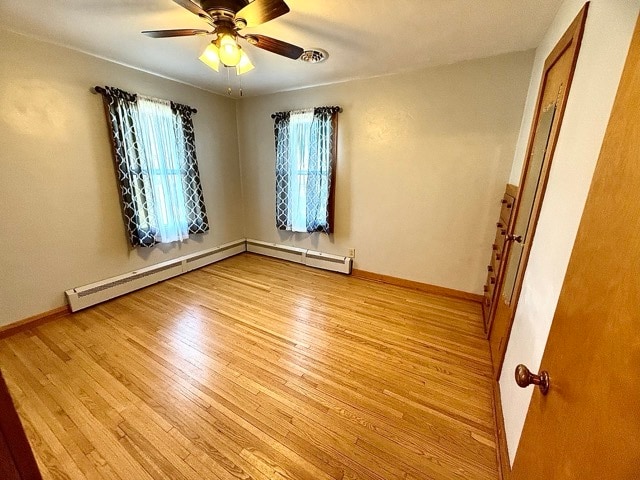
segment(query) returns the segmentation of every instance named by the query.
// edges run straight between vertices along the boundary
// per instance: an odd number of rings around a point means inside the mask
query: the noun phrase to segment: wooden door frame
[[[590,2],[586,2],[571,24],[546,59],[544,64],[542,78],[539,88],[524,161],[521,174],[517,196],[514,203],[514,212],[510,220],[507,230],[507,235],[512,235],[519,212],[524,182],[525,182],[533,148],[536,130],[540,116],[544,109],[543,100],[549,72],[564,53],[570,48],[574,49],[566,86],[563,91],[558,93],[558,98],[556,102],[558,106],[548,142],[530,218],[529,227],[523,248],[519,271],[516,276],[511,301],[508,307],[509,313],[503,344],[499,351],[500,358],[494,371],[495,380],[499,380],[505,356],[522,287],[523,280],[527,265],[548,181],[549,174],[558,139],[577,62]],[[502,288],[504,284],[504,275],[508,266],[512,242],[508,241],[505,246],[505,250],[498,274],[500,281],[496,288],[499,293],[490,313],[491,323],[493,329],[495,314],[501,302]],[[493,331],[489,333],[490,340]]]

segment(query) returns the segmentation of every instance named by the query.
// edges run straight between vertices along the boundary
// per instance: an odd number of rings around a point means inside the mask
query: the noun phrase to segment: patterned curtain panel
[[[289,134],[288,129],[290,116],[289,112],[284,112],[280,114],[276,114],[274,122],[274,129],[276,149],[276,225],[278,229],[285,230],[291,230],[291,225],[289,221],[289,204],[288,199],[289,195],[289,191],[288,187],[289,183]]]
[[[208,220],[204,201],[196,155],[195,137],[194,128],[192,117],[193,108],[173,102],[171,102],[171,107],[176,116],[179,121],[175,122],[176,133],[181,133],[184,147],[184,169],[182,177],[184,191],[187,207],[187,219],[189,234],[203,233],[209,230]]]
[[[137,96],[112,87],[96,88],[103,95],[114,148],[114,157],[120,189],[124,219],[131,245],[149,247],[161,242],[183,241],[191,233],[200,233],[209,230],[195,154],[195,141],[190,107],[161,100]]]
[[[281,112],[274,115],[274,128],[276,148],[276,224],[279,229],[301,232],[317,232],[332,233],[333,227],[337,125],[338,107],[321,107],[313,109],[291,112]]]
[[[140,161],[141,157],[134,125],[136,112],[136,96],[112,87],[105,87],[103,95],[112,138],[116,171],[120,187],[122,208],[126,227],[131,245],[149,247],[156,244],[156,232],[153,228],[152,212],[149,208],[148,194],[145,183]]]

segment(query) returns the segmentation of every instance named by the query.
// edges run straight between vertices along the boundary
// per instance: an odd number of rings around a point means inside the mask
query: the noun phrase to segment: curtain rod
[[[327,106],[323,107],[314,107],[317,108],[322,109],[326,109],[332,112],[333,113],[342,113],[343,109],[339,106]],[[278,116],[281,115],[298,111],[303,111],[304,109],[300,110],[294,110],[286,112],[276,112],[272,114],[271,113],[271,118],[274,119]],[[312,110],[314,109],[310,109],[308,110]]]
[[[103,87],[99,86],[95,86],[90,89],[91,93],[105,95],[107,94],[107,90]],[[177,105],[189,111],[193,114],[197,114],[197,109],[194,108],[187,105],[180,104],[176,102],[171,102],[172,104]],[[137,94],[132,94],[134,98],[135,96],[136,98]]]

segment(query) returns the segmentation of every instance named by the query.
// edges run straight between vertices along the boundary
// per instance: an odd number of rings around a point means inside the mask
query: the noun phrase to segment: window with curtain
[[[196,111],[187,106],[164,100],[131,94],[113,87],[95,88],[103,95],[114,148],[114,156],[121,196],[124,218],[131,245],[149,247],[159,243],[167,243],[186,240],[190,234],[203,233],[209,229],[197,162],[192,114]]]
[[[289,112],[281,112],[273,114],[276,152],[276,224],[279,229],[297,232],[316,232],[333,233],[333,228],[337,133],[337,121],[338,107],[320,107],[311,109]]]

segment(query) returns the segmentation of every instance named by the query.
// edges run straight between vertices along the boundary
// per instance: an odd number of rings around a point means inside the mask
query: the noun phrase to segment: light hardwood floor
[[[45,479],[329,479],[497,479],[488,342],[483,337],[480,304],[438,296],[335,274],[250,254],[243,254],[73,315],[53,321],[0,340],[0,363]]]

